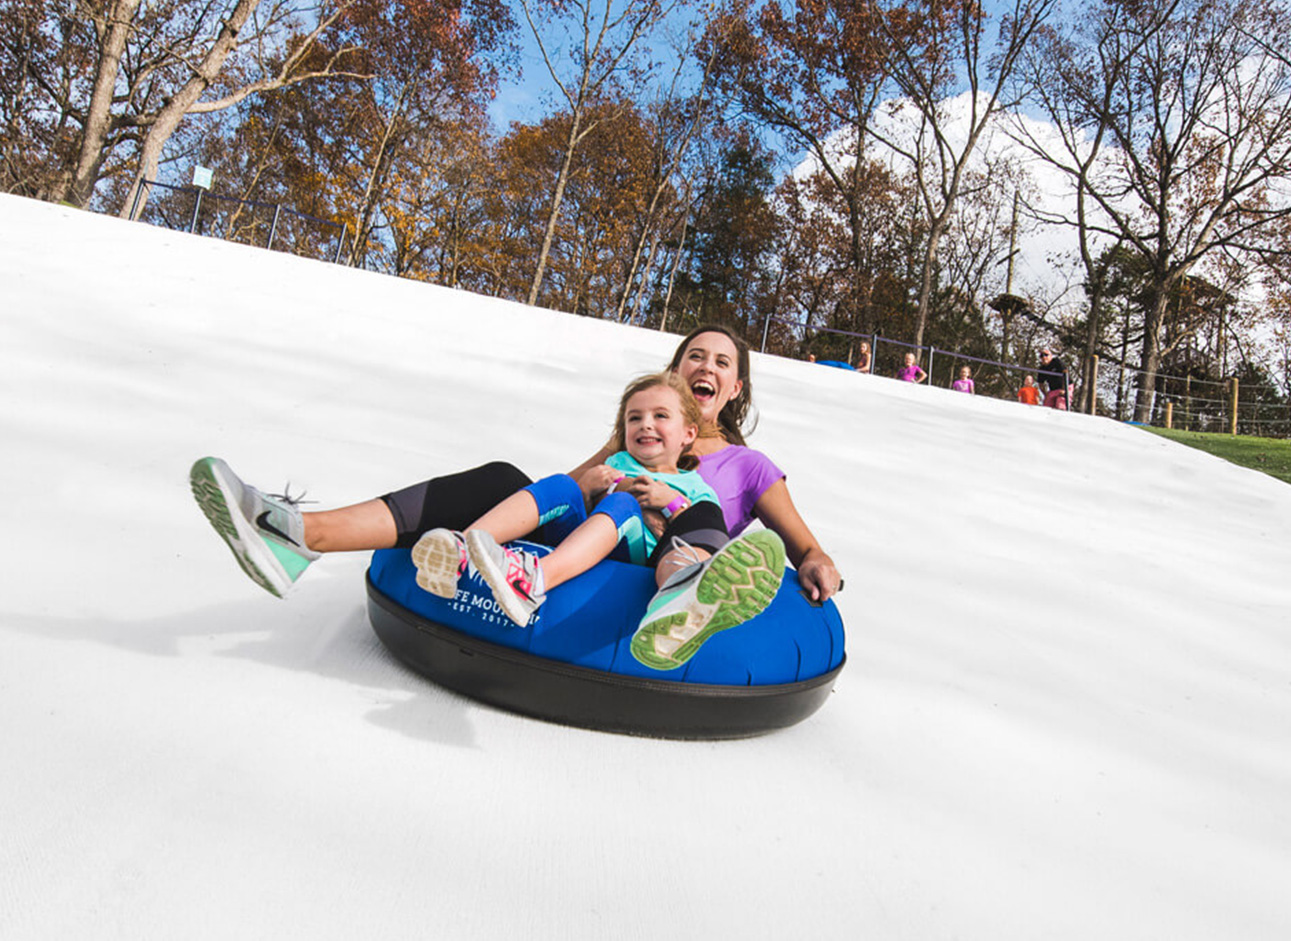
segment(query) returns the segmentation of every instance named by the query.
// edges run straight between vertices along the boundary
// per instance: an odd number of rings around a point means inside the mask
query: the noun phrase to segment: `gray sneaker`
[[[780,586],[785,566],[784,546],[779,536],[770,530],[758,530],[731,540],[709,559],[678,571],[661,586],[649,603],[630,644],[632,656],[646,666],[663,671],[675,669],[689,661],[708,639],[717,633],[748,621],[762,612],[774,599]]]
[[[303,519],[297,505],[300,499],[286,495],[267,495],[242,482],[220,458],[206,457],[195,462],[190,471],[190,483],[197,503],[212,526],[229,547],[244,572],[266,591],[281,598],[310,564],[321,555],[305,547]]]
[[[489,533],[481,530],[470,530],[465,535],[466,549],[470,562],[489,585],[498,604],[512,621],[522,627],[526,627],[532,615],[546,599],[537,557],[527,551],[500,546]]]

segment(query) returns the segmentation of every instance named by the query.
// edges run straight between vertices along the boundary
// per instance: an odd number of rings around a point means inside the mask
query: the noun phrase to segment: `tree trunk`
[[[921,349],[929,315],[931,300],[933,273],[937,261],[939,242],[948,222],[949,212],[943,212],[933,223],[928,234],[928,243],[925,249],[918,302],[918,318],[914,344]]]
[[[1090,308],[1086,336],[1085,365],[1082,374],[1083,378],[1079,410],[1093,415],[1096,402],[1096,377],[1094,373],[1094,358],[1098,351],[1103,290],[1101,275],[1094,282],[1090,298]]]
[[[1161,359],[1160,332],[1164,319],[1169,297],[1169,281],[1153,286],[1153,302],[1145,317],[1141,364],[1141,374],[1135,409],[1135,421],[1146,424],[1150,422],[1156,379]]]
[[[564,193],[567,185],[578,140],[582,117],[582,107],[578,107],[573,110],[571,117],[571,125],[565,152],[559,172],[537,264],[526,303],[531,306],[535,305],[540,290],[554,237]]]
[[[111,110],[122,59],[141,0],[113,0],[107,8],[104,21],[99,26],[99,54],[89,106],[85,118],[75,169],[70,177],[64,176],[51,192],[52,202],[68,201],[81,208],[86,206],[92,194],[104,156],[104,148],[112,120]]]
[[[144,181],[156,178],[161,154],[166,144],[190,109],[194,106],[219,74],[226,60],[237,46],[239,32],[259,4],[261,0],[241,0],[222,22],[216,39],[188,82],[160,110],[154,123],[150,126],[141,148],[137,172],[119,214],[127,219],[135,207],[135,197],[138,192],[138,209],[142,209],[147,203],[148,191],[139,192]]]
[[[402,124],[403,112],[410,90],[410,85],[405,84],[397,100],[395,111],[385,127],[359,209],[355,235],[347,264],[352,267],[359,266],[365,258],[368,239],[371,232],[377,202],[399,141],[398,127]]]

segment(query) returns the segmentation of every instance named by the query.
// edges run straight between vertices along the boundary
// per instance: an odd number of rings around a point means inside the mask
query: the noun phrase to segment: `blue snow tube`
[[[498,607],[489,588],[472,569],[451,601],[420,590],[408,549],[391,549],[375,552],[368,573],[368,611],[373,628],[384,645],[410,667],[433,681],[475,699],[536,718],[593,729],[674,738],[737,738],[790,726],[812,714],[824,703],[845,660],[843,624],[833,601],[814,607],[800,593],[796,573],[788,568],[776,598],[758,618],[713,636],[687,664],[667,672],[652,670],[632,658],[628,644],[655,586],[652,569],[608,560],[552,591],[527,628],[516,627]],[[521,543],[543,555],[548,547]]]

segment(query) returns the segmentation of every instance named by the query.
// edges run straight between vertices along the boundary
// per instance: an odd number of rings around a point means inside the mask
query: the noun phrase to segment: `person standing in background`
[[[1040,353],[1041,366],[1037,373],[1037,379],[1046,390],[1043,406],[1061,410],[1067,410],[1067,393],[1068,383],[1067,368],[1061,359],[1053,355],[1051,349],[1045,348]]]

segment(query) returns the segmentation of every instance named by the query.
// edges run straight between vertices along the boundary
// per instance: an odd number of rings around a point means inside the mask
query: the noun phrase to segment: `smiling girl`
[[[689,452],[699,433],[703,415],[690,389],[675,372],[646,376],[631,383],[621,397],[609,454],[585,475],[600,482],[586,493],[572,476],[558,473],[527,486],[498,504],[462,532],[441,527],[425,533],[411,550],[419,586],[432,593],[451,599],[470,561],[487,583],[502,610],[517,624],[525,627],[551,590],[609,557],[636,564],[655,564],[658,539],[643,517],[643,510],[656,510],[667,520],[678,520],[698,505],[719,503],[715,492],[692,468],[698,462]],[[759,614],[775,596],[784,568],[783,543],[772,533],[764,531],[726,543],[685,545],[691,563],[697,563],[695,592],[701,604],[684,604],[670,614],[655,605],[643,620],[630,648],[641,662],[660,669],[672,669],[687,661],[710,636]],[[554,549],[545,556],[502,544],[539,530]],[[671,571],[656,569],[656,582],[664,582]],[[645,494],[640,500],[629,492],[636,487]]]

